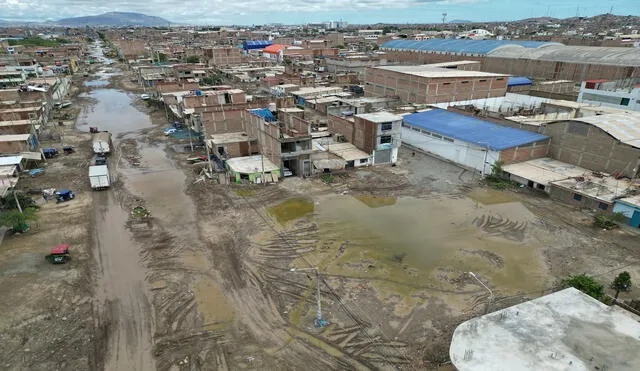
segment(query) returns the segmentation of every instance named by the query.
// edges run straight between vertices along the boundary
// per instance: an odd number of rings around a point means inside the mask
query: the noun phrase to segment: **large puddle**
[[[419,199],[413,198],[357,198],[339,195],[326,196],[316,201],[312,220],[318,224],[318,239],[316,251],[305,258],[331,275],[368,279],[383,298],[399,294],[406,298],[420,291],[448,292],[455,293],[471,289],[459,283],[476,284],[469,280],[465,272],[474,272],[501,296],[541,290],[545,285],[544,264],[540,255],[540,242],[529,233],[528,225],[536,220],[533,214],[519,202],[491,203],[487,194],[478,194],[476,199],[464,198]],[[502,201],[512,201],[513,196],[504,195]],[[481,197],[485,203],[477,202]]]

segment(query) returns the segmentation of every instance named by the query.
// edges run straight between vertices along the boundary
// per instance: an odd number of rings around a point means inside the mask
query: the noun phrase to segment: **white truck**
[[[110,185],[110,178],[109,171],[107,165],[99,165],[95,166],[89,166],[89,178],[92,189],[97,190],[107,189]]]
[[[106,155],[110,153],[111,149],[112,142],[111,137],[111,133],[105,131],[103,132],[99,132],[94,134],[92,144],[94,153],[97,154]]]

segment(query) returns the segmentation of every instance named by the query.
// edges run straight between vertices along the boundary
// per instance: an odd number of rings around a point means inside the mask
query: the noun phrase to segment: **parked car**
[[[164,134],[165,135],[167,136],[173,133],[174,133],[179,129],[177,129],[174,127],[170,127],[163,130]]]
[[[293,176],[293,174],[291,170],[285,167],[283,169],[283,175],[284,177],[288,177]]]
[[[150,99],[150,95],[147,94],[143,94],[139,97],[143,100],[147,100]]]

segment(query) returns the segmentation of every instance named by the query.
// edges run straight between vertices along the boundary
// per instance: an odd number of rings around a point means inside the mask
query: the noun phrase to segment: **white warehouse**
[[[526,161],[531,159],[545,157],[549,151],[550,137],[527,131],[503,126],[476,118],[440,109],[433,109],[404,116],[401,136],[403,142],[424,151],[454,162],[464,167],[477,170],[484,175],[491,173],[493,164],[499,161],[505,164]]]

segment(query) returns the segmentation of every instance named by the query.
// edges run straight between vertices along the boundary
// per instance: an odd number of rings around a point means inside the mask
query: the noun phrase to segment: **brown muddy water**
[[[473,271],[500,295],[509,295],[540,290],[545,287],[545,266],[540,253],[542,243],[529,229],[530,224],[535,222],[535,216],[512,196],[500,194],[493,198],[487,193],[475,196],[484,198],[482,203],[470,198],[450,198],[420,199],[408,197],[378,201],[367,200],[343,195],[326,196],[316,200],[312,221],[318,224],[318,249],[305,258],[313,264],[320,266],[328,275],[368,279],[382,298],[398,294],[408,298],[419,291],[449,292],[454,293],[475,290],[475,283],[468,279],[466,272]]]

